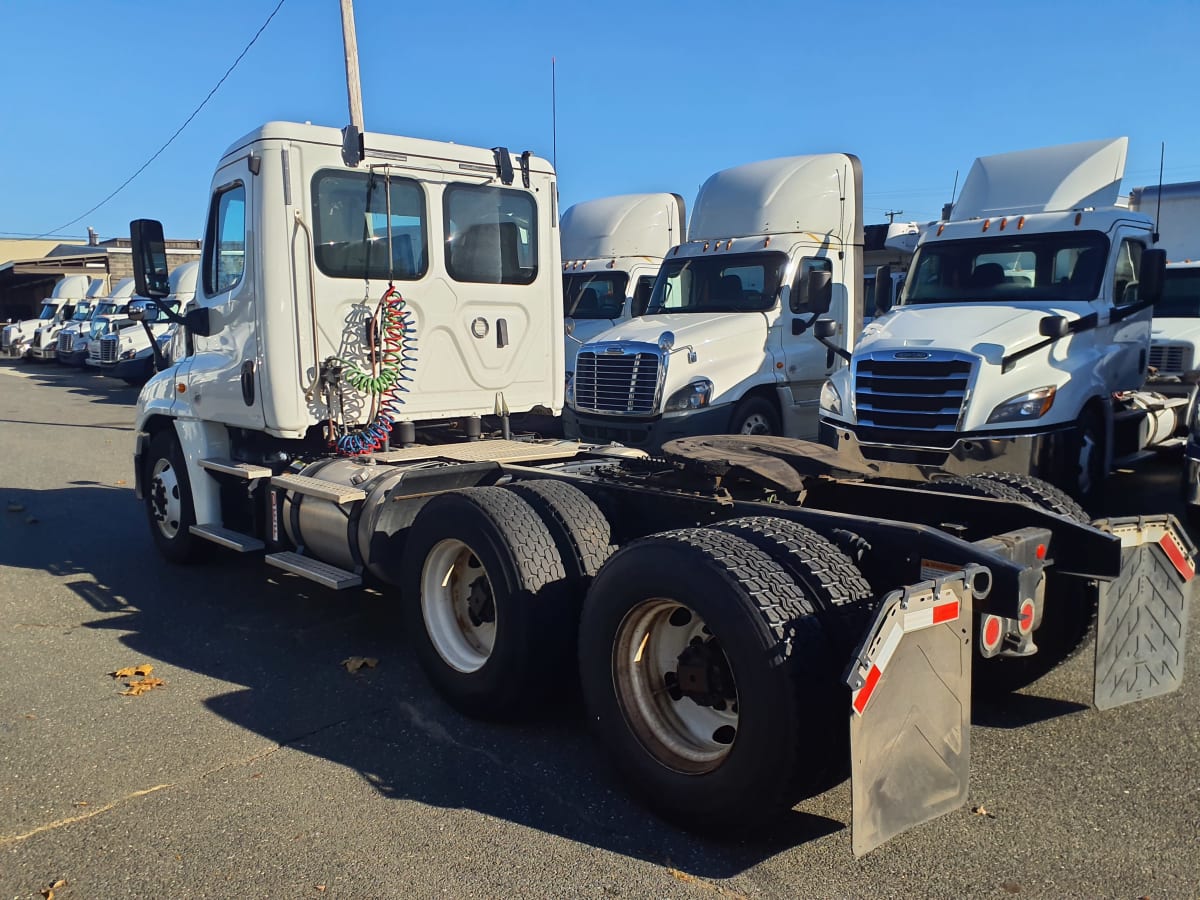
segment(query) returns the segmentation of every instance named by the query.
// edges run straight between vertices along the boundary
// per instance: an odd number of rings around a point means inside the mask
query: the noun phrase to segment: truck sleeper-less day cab
[[[568,384],[574,377],[576,354],[580,346],[613,326],[644,313],[662,260],[668,251],[683,239],[686,232],[686,211],[683,197],[669,192],[612,196],[578,203],[565,210],[560,223],[563,269],[566,340],[565,364]]]
[[[876,461],[926,464],[967,472],[986,467],[1042,475],[1084,499],[1096,496],[1114,461],[1170,439],[1188,400],[1144,391],[1150,345],[1151,305],[1162,287],[1163,253],[1151,248],[1153,224],[1146,216],[1115,206],[1126,154],[1125,138],[983,157],[975,161],[951,218],[930,228],[920,241],[898,306],[865,328],[848,367],[834,374],[822,393],[823,441]]]
[[[507,412],[563,405],[563,297],[553,168],[537,156],[376,134],[275,121],[233,143],[214,174],[195,306],[182,317],[184,356],[151,378],[138,397],[135,475],[154,543],[171,561],[196,562],[213,543],[338,590],[369,580],[390,587],[412,648],[435,687],[464,713],[502,718],[530,705],[577,701],[554,691],[577,665],[589,719],[621,772],[650,806],[686,826],[739,834],[852,773],[856,854],[966,801],[971,686],[1003,690],[1027,683],[1077,649],[1098,606],[1123,614],[1098,619],[1096,703],[1105,707],[1175,689],[1187,630],[1134,650],[1111,630],[1151,596],[1185,623],[1195,552],[1169,516],[1091,525],[1066,497],[1032,481],[1014,481],[1004,499],[968,497],[972,481],[886,480],[826,448],[777,437],[725,436],[673,443],[655,460],[629,448],[512,437]],[[131,227],[139,293],[159,300],[170,291],[161,225],[141,219]],[[758,272],[791,272],[735,241],[696,260],[743,260],[744,290]],[[503,436],[480,435],[493,412]],[[844,221],[857,222],[860,203],[852,200]]]
[[[64,353],[64,348],[73,348],[76,336],[80,331],[87,328],[100,300],[107,291],[106,279],[94,279],[89,286],[85,298],[76,303],[70,319],[66,321],[56,335],[53,346],[55,358],[60,363],[67,362],[70,352]]]
[[[134,279],[126,278],[121,280],[107,297],[103,298],[97,306],[89,321],[87,331],[81,329],[74,341],[71,359],[80,359],[84,365],[95,367],[101,366],[101,338],[129,322],[129,306],[134,299],[135,289]]]
[[[23,358],[29,355],[36,335],[37,329],[54,321],[61,316],[62,308],[85,296],[89,286],[89,279],[82,275],[69,275],[59,280],[55,285],[50,296],[42,301],[38,317],[9,324],[5,326],[0,334],[0,350],[7,356],[14,358]]]
[[[842,362],[807,331],[817,313],[829,312],[841,347],[860,329],[862,274],[861,166],[857,158],[843,153],[766,160],[718,172],[703,184],[695,202],[686,242],[671,250],[660,269],[646,313],[597,336],[580,348],[564,421],[565,433],[587,440],[617,442],[654,451],[671,439],[693,435],[727,433],[816,437],[817,401],[822,383]]]

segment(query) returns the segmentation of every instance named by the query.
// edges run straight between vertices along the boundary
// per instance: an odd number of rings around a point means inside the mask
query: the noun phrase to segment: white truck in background
[[[659,267],[668,250],[684,240],[686,233],[686,207],[682,196],[670,193],[651,193],[612,196],[576,203],[564,212],[560,222],[566,338],[565,359],[567,381],[573,379],[576,353],[581,345],[617,324],[641,315],[647,306]]]
[[[63,308],[86,295],[89,287],[89,278],[83,275],[70,275],[62,278],[54,286],[50,296],[42,300],[38,318],[24,320],[6,325],[0,333],[0,350],[6,357],[23,358],[30,356],[38,329],[61,318]]]
[[[69,364],[70,349],[74,347],[76,335],[81,331],[87,329],[87,324],[94,314],[101,298],[107,293],[107,278],[97,278],[92,280],[84,299],[76,303],[70,320],[65,322],[57,334],[54,344],[55,357],[58,362]],[[75,364],[81,364],[82,356]]]
[[[700,187],[684,243],[671,250],[662,263],[646,313],[599,334],[579,349],[562,422],[566,435],[590,441],[613,441],[654,452],[672,439],[705,434],[782,435],[807,439],[818,435],[817,402],[823,381],[844,362],[809,332],[818,314],[831,314],[825,322],[837,347],[846,348],[861,327],[863,272],[862,173],[857,157],[834,153],[762,161],[717,172]]]
[[[950,218],[922,235],[898,306],[866,327],[847,368],[834,374],[822,394],[822,430],[826,444],[859,453],[875,463],[917,463],[966,472],[986,468],[1036,474],[1053,481],[1080,498],[1093,498],[1101,489],[1113,463],[1174,440],[1188,400],[1146,390],[1152,307],[1161,295],[1165,253],[1152,247],[1153,223],[1146,215],[1116,206],[1128,145],[1123,137],[999,155],[976,159]]]
[[[877,315],[881,315],[897,301],[903,288],[906,273],[922,231],[922,226],[915,222],[892,222],[864,226],[864,324]],[[885,275],[890,281],[890,290],[877,295],[875,285],[879,269],[886,266]]]
[[[100,366],[100,339],[129,320],[128,315],[129,306],[134,298],[135,282],[133,278],[125,278],[118,282],[109,295],[100,300],[89,322],[86,330],[81,329],[75,339],[73,350],[84,365],[95,367]]]
[[[186,309],[195,295],[199,263],[190,262],[176,267],[169,276],[169,295],[157,304],[134,298],[129,308],[142,307],[141,321],[117,320],[115,327],[99,339],[100,368],[104,373],[133,385],[143,384],[155,372],[155,353],[152,341],[159,344],[160,349],[169,342],[176,326],[162,311],[162,307],[174,311]]]

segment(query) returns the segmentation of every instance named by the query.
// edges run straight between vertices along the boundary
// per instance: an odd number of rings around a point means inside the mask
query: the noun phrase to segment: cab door
[[[845,341],[848,297],[843,285],[837,281],[833,261],[828,256],[803,256],[798,262],[782,320],[782,354],[784,366],[784,380],[791,391],[792,409],[783,411],[787,436],[807,440],[816,440],[818,431],[819,396],[823,383],[841,362],[837,357],[830,366],[827,349],[815,338],[810,327],[797,334],[802,324],[812,318],[813,308],[809,298],[811,278],[814,273],[826,273],[833,279],[831,304],[828,315],[839,323],[839,334],[833,340],[840,342]]]
[[[252,178],[246,157],[218,170],[211,197],[195,303],[210,310],[210,335],[193,334],[193,351],[187,382],[191,405],[201,419],[260,430],[265,425],[259,389],[260,352],[256,323],[258,283],[256,267],[252,265],[253,238]]]

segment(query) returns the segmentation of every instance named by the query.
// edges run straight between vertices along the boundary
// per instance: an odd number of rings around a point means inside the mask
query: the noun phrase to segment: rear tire
[[[983,472],[970,477],[1005,484],[1018,492],[1029,502],[1043,509],[1075,520],[1083,524],[1091,524],[1091,518],[1079,503],[1063,490],[1041,479],[1025,474],[1005,472]]]
[[[830,773],[845,768],[844,750],[828,737],[846,724],[848,692],[837,681],[835,660],[810,598],[771,557],[741,537],[709,529],[686,529],[652,536],[623,547],[604,565],[587,595],[580,627],[580,670],[586,705],[597,735],[636,794],[660,815],[686,828],[735,832],[763,827],[769,819],[827,786]]]
[[[551,534],[532,507],[514,492],[498,487],[476,487],[441,494],[429,500],[415,518],[404,552],[402,593],[406,626],[416,645],[417,657],[433,684],[451,704],[468,715],[498,719],[526,711],[564,676],[573,640],[574,620],[567,595],[563,564]]]

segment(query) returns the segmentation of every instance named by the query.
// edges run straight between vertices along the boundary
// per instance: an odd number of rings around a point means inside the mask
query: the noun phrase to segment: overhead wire
[[[126,187],[164,152],[201,111],[253,46],[287,0],[278,0],[277,4],[241,52],[196,108],[162,146],[119,186],[98,203],[70,221],[52,230],[36,235],[38,238],[53,235],[75,224],[105,205]]]

